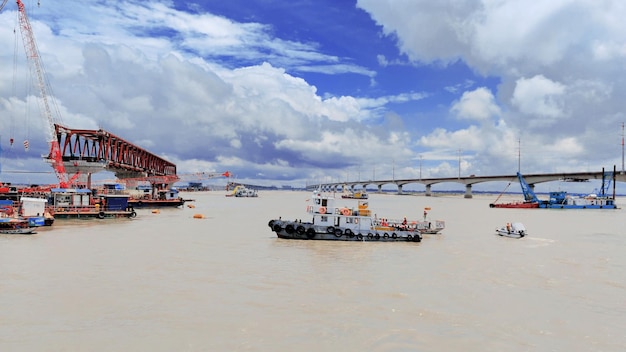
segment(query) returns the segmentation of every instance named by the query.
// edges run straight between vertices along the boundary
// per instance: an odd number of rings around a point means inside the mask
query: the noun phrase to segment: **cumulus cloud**
[[[559,83],[550,80],[541,75],[539,75],[529,79],[521,78],[517,81],[511,100],[512,105],[520,110],[524,114],[544,117],[544,125],[554,124],[554,120],[565,116],[563,96],[566,92],[566,87]]]
[[[484,86],[473,91],[468,91],[464,92],[460,100],[454,103],[451,108],[451,111],[456,114],[459,118],[479,121],[489,119],[500,114],[500,109],[496,104],[493,94]]]
[[[179,173],[194,171],[232,171],[242,178],[264,175],[268,181],[256,180],[260,183],[287,180],[298,182],[330,172],[341,174],[344,168],[362,164],[394,154],[403,159],[410,155],[408,138],[398,138],[396,130],[374,131],[360,122],[380,116],[384,105],[422,99],[422,93],[410,93],[378,98],[362,98],[354,96],[319,96],[316,87],[286,71],[308,62],[307,69],[332,74],[351,72],[373,78],[374,72],[352,65],[332,65],[339,59],[318,52],[314,45],[273,39],[265,26],[252,23],[240,23],[208,14],[189,14],[168,7],[167,2],[146,3],[127,2],[123,12],[95,3],[77,4],[76,13],[87,14],[87,9],[107,19],[99,21],[91,28],[53,12],[46,15],[59,18],[62,35],[55,35],[55,29],[33,21],[45,33],[41,50],[46,62],[57,62],[62,68],[50,70],[63,121],[72,128],[105,129],[177,164]],[[26,103],[26,96],[19,95],[0,105],[3,114],[10,110],[18,113]],[[210,51],[221,52],[221,56],[236,56],[242,59],[236,67],[214,58]],[[155,33],[167,30],[185,34],[170,38],[138,35],[137,31]],[[45,154],[46,142],[32,143],[31,154]],[[257,64],[245,64],[266,56],[269,47],[271,52],[269,57],[280,66],[261,61]],[[38,132],[47,123],[36,115],[32,123]],[[2,53],[4,63],[14,54],[5,46]],[[0,90],[8,96],[10,87],[0,82]],[[0,36],[9,37],[8,28],[0,28]],[[68,50],[54,50],[55,43],[60,43]],[[34,141],[47,141],[37,132]],[[328,64],[325,69],[319,69],[320,62]],[[40,162],[41,170],[50,167]],[[63,66],[68,61],[72,67]],[[210,170],[198,170],[199,166]]]
[[[494,1],[460,1],[446,0],[434,2],[426,0],[403,2],[388,0],[358,0],[358,6],[368,12],[388,37],[396,40],[399,49],[417,65],[422,66],[430,64],[447,66],[461,61],[472,69],[485,75],[498,77],[499,81],[493,104],[481,102],[479,90],[461,92],[459,85],[451,86],[447,90],[453,93],[462,92],[461,98],[451,105],[450,112],[466,121],[483,121],[480,128],[474,132],[487,140],[495,139],[495,133],[505,133],[521,141],[526,151],[541,151],[545,159],[574,158],[568,167],[574,168],[592,164],[597,169],[619,162],[619,154],[613,145],[618,143],[617,137],[612,141],[601,136],[601,129],[616,129],[624,119],[622,102],[626,99],[626,82],[620,79],[626,50],[626,23],[622,20],[626,13],[626,4],[615,1],[606,2],[561,0],[546,2],[531,2],[520,0]],[[434,130],[420,141],[434,146],[436,136],[448,141],[448,136],[460,137],[475,127],[458,125],[458,130]],[[486,116],[497,116],[503,122],[498,126],[484,123]],[[497,162],[484,160],[483,170],[496,169]],[[537,159],[528,167],[538,169],[547,166]],[[491,153],[487,150],[477,150],[475,161]],[[543,148],[554,143],[556,137],[564,148]],[[500,111],[482,109],[489,106],[499,107]],[[573,156],[565,150],[577,151]]]

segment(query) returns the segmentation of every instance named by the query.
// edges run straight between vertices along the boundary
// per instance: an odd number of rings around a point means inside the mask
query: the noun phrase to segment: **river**
[[[430,207],[430,218],[445,220],[447,226],[441,235],[426,235],[421,243],[328,242],[278,239],[266,224],[273,218],[307,220],[305,210],[310,193],[297,191],[259,191],[259,198],[230,198],[220,191],[182,194],[195,208],[161,209],[159,213],[140,208],[136,219],[61,221],[30,236],[0,235],[0,351],[452,351],[626,351],[626,210],[493,209],[488,206],[496,196],[476,195],[471,199],[451,195],[430,197],[370,194],[369,208],[381,218],[421,218],[424,207]],[[518,239],[495,236],[495,228],[514,221],[523,222],[530,236]],[[626,199],[620,198],[617,205],[626,206]]]

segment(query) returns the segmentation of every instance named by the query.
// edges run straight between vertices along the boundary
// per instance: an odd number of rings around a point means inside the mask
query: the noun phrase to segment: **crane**
[[[59,144],[54,132],[54,128],[55,120],[52,113],[51,102],[54,98],[48,94],[47,89],[49,85],[46,79],[41,57],[35,40],[30,22],[25,10],[25,7],[21,0],[16,0],[18,9],[20,30],[27,59],[31,65],[30,68],[36,75],[40,95],[39,97],[40,107],[47,121],[47,126],[50,148],[50,152],[47,159],[51,164],[59,181],[60,188],[66,188],[72,184],[78,176],[78,173],[69,178],[65,169]],[[56,115],[61,116],[55,103],[54,104]],[[7,0],[4,0],[3,7]]]

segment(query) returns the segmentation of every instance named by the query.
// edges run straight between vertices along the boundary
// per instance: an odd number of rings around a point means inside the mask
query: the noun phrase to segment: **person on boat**
[[[424,222],[426,220],[428,213],[425,209],[424,211],[424,215],[423,213],[424,218]]]
[[[510,233],[511,233],[511,225],[512,224],[508,223],[506,225],[507,232]]]

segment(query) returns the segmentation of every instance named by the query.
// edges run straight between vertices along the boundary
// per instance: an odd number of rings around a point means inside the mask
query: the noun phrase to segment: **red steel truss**
[[[106,163],[105,168],[109,171],[129,175],[126,177],[157,176],[163,176],[176,175],[176,165],[137,146],[109,132],[101,130],[72,129],[55,123],[55,133],[60,146],[62,158],[65,163],[78,162],[85,163]]]

